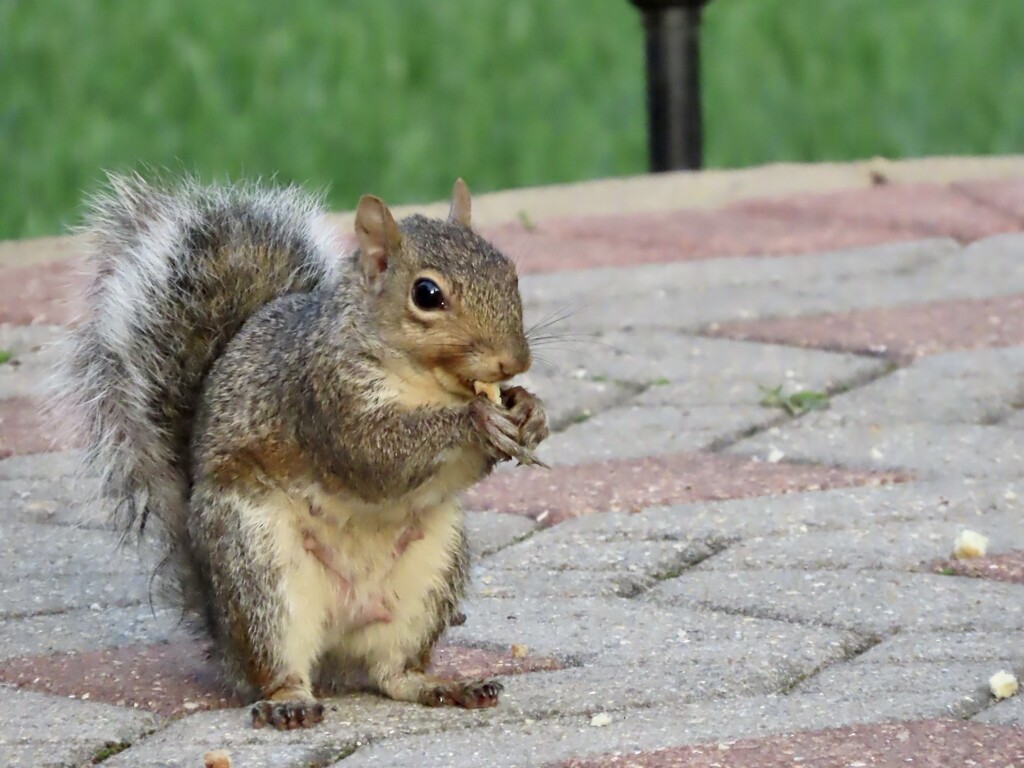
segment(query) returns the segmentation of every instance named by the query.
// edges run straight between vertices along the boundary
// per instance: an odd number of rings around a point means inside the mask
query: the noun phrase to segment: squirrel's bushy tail
[[[190,430],[204,376],[244,321],[270,300],[287,293],[314,290],[330,284],[337,270],[340,254],[322,217],[320,200],[295,189],[252,186],[205,187],[191,180],[160,188],[134,176],[111,176],[109,189],[92,200],[85,226],[94,278],[87,295],[87,314],[72,332],[61,378],[61,401],[80,422],[87,469],[99,475],[102,493],[122,537],[154,527],[170,553],[184,534],[188,506]]]

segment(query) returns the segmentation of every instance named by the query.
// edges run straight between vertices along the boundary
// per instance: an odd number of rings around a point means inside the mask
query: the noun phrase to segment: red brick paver
[[[716,210],[686,210],[626,215],[549,220],[529,228],[517,223],[485,228],[484,233],[514,258],[525,273],[738,256],[789,255],[944,236],[967,242],[985,237],[1024,229],[1024,181],[1001,181],[954,185],[890,185],[825,194],[810,194],[741,202]]]
[[[177,642],[152,645],[139,645],[103,650],[10,659],[0,663],[0,681],[32,690],[150,710],[168,716],[180,716],[194,711],[242,706],[246,702],[223,686],[218,677],[217,667],[207,659],[205,650],[197,643]],[[430,671],[439,676],[471,679],[559,669],[565,666],[553,658],[527,655],[523,656],[443,644],[436,651]]]
[[[918,768],[952,768],[956,766],[1003,768],[1020,765],[1024,757],[1024,729],[953,720],[928,720],[924,721],[848,727],[745,740],[722,744],[717,743],[688,746],[628,755],[617,755],[558,763],[561,768],[793,768],[797,766],[820,768],[888,768],[898,766],[914,766]]]
[[[537,227],[515,223],[481,228],[483,233],[516,259],[524,273],[747,255],[784,255],[872,245],[944,235],[967,241],[995,234],[1024,230],[1024,181],[1015,180],[954,185],[890,185],[831,193],[746,201],[715,210],[688,210],[542,221]],[[0,322],[65,324],[72,318],[86,280],[83,260],[74,257],[0,269]],[[76,252],[75,240],[61,251]]]
[[[85,287],[85,278],[81,271],[82,262],[78,259],[73,258],[30,265],[0,269],[0,323],[9,323],[22,325],[37,324],[59,325],[68,323],[77,313],[80,304],[79,299]]]
[[[466,508],[521,514],[547,525],[592,512],[613,511],[637,512],[646,507],[710,500],[718,500],[851,486],[872,485],[907,481],[910,476],[904,473],[856,470],[809,464],[772,464],[731,456],[703,453],[682,453],[672,455],[600,462],[575,466],[558,466],[548,470],[522,470],[494,475],[469,491],[465,498]]]
[[[956,300],[787,318],[727,322],[712,326],[708,332],[715,336],[841,351],[880,353],[897,360],[907,360],[926,355],[959,350],[1024,345],[1024,295],[970,300]]]
[[[0,400],[0,459],[12,455],[25,455],[65,449],[73,446],[70,433],[45,415],[39,402],[29,398],[18,397]]]
[[[485,234],[516,261],[521,273],[533,273],[632,264],[660,263],[745,255],[772,256],[830,250],[917,239],[927,236],[913,231],[822,219],[795,220],[752,212],[725,209],[716,211],[685,211],[549,221],[530,233],[517,224],[485,230]]]
[[[866,190],[853,190],[824,194],[807,194],[775,199],[747,201],[734,207],[741,210],[798,223],[808,221],[827,221],[871,228],[884,228],[912,234],[917,238],[947,236],[966,242],[1001,233],[1021,230],[1021,222],[1018,217],[962,193],[953,187],[921,184],[909,185],[882,185]],[[987,187],[978,185],[983,194]]]
[[[954,183],[953,188],[959,193],[977,202],[1002,212],[1006,216],[1015,218],[1024,229],[1024,179],[1009,179],[1007,180],[972,182],[964,182]]]
[[[932,564],[932,570],[939,573],[1015,583],[1024,585],[1024,550],[963,560],[953,558],[946,560],[937,561]]]

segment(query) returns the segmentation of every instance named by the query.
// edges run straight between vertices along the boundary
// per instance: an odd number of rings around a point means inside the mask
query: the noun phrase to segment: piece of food
[[[213,750],[204,754],[204,768],[231,768],[231,761],[229,753],[225,750]]]
[[[610,725],[612,722],[612,717],[606,713],[598,713],[593,716],[590,724],[594,727],[604,727]]]
[[[495,405],[501,405],[501,394],[498,384],[479,381],[473,381],[474,392],[479,395],[482,394]]]
[[[523,658],[527,656],[529,651],[528,647],[526,645],[518,644],[511,644],[511,653],[514,658]]]
[[[1016,694],[1018,690],[1018,681],[1014,675],[1005,671],[1000,671],[993,675],[989,680],[989,687],[994,697],[998,700],[1006,699]]]
[[[988,538],[981,534],[974,531],[964,529],[957,537],[954,544],[953,556],[959,560],[981,557],[985,556],[988,542]]]

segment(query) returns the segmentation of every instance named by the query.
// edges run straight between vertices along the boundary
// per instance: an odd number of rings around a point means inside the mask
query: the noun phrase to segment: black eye
[[[412,298],[415,305],[422,310],[436,310],[444,308],[445,304],[445,300],[443,292],[436,282],[428,278],[419,278],[414,283],[412,289]]]

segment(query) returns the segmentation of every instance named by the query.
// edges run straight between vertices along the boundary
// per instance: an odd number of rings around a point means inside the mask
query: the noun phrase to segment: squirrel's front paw
[[[518,443],[519,429],[507,410],[494,405],[488,400],[482,397],[476,397],[468,404],[469,414],[481,444],[489,456],[500,461],[519,459],[525,449]]]
[[[518,428],[518,443],[532,451],[549,435],[546,412],[542,402],[537,396],[520,386],[514,386],[502,391],[502,402],[508,408],[510,417]]]

